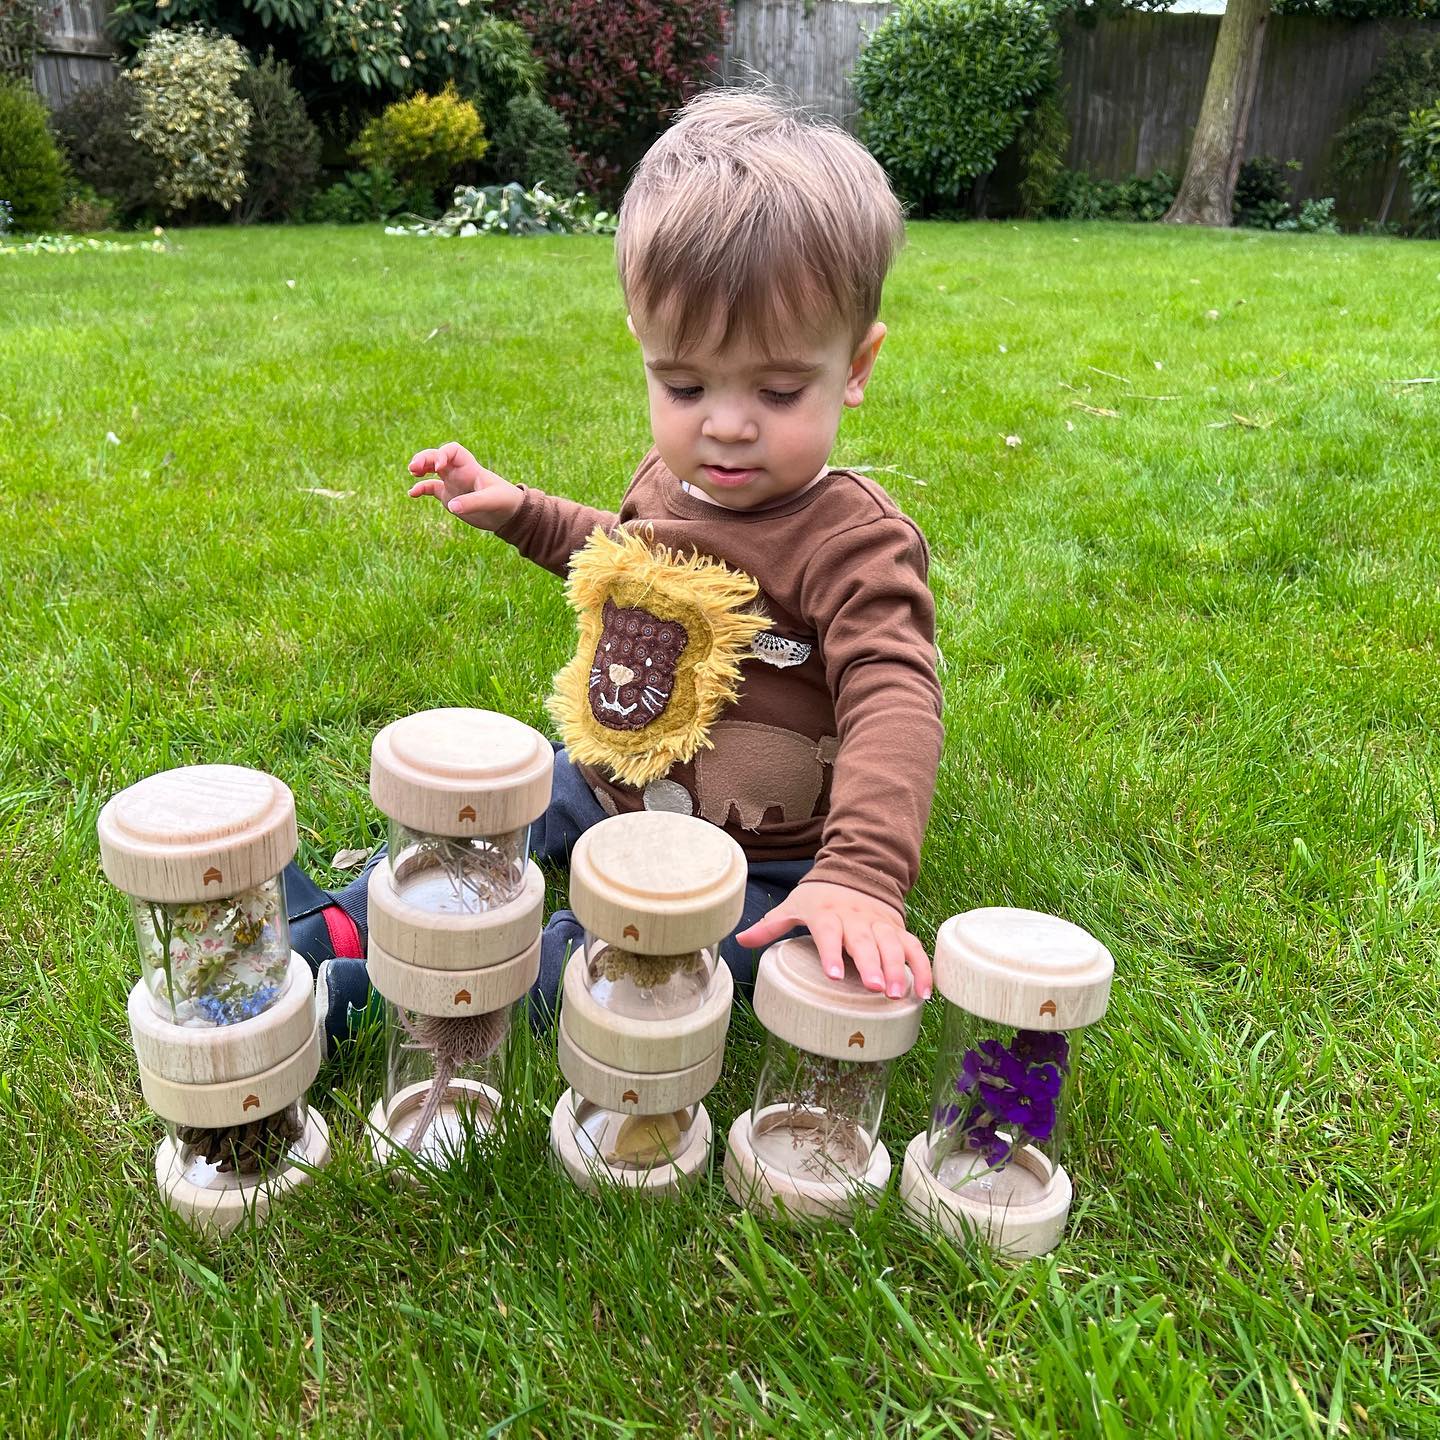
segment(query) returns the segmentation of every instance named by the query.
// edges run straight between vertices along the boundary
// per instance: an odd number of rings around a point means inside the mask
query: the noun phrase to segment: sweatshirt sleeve
[[[934,646],[935,606],[927,581],[928,553],[919,532],[903,517],[884,516],[832,537],[811,557],[802,584],[802,605],[818,636],[837,721],[838,753],[833,767],[831,797],[818,857],[806,879],[847,885],[904,910],[905,896],[915,882],[943,745],[942,702]]]
[[[618,523],[618,514],[591,507],[529,487],[523,487],[524,492],[521,504],[515,515],[494,533],[527,559],[562,578],[567,575],[570,557],[583,546],[597,526],[608,532]]]

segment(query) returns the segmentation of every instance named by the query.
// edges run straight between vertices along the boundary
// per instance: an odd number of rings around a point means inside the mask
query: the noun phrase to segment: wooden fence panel
[[[78,90],[107,82],[113,78],[116,68],[112,61],[113,45],[105,29],[108,7],[107,0],[53,0],[44,24],[44,39],[41,52],[37,57],[34,74],[36,89],[50,106],[58,108]]]

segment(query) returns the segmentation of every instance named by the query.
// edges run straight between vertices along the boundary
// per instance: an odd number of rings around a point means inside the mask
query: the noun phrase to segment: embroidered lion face
[[[759,590],[751,578],[705,556],[679,557],[637,535],[622,531],[613,538],[598,530],[571,560],[567,595],[579,615],[580,629],[578,653],[558,676],[549,707],[573,761],[606,768],[620,784],[644,786],[710,743],[707,732],[722,709],[736,698],[741,659],[769,621],[746,611]]]
[[[601,631],[590,670],[588,690],[591,714],[600,725],[616,730],[639,730],[660,717],[670,700],[680,659],[688,643],[688,634],[679,621],[662,619],[638,605],[621,609],[609,598],[603,603]]]

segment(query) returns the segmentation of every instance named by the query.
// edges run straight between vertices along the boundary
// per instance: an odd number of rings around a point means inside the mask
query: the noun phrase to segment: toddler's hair
[[[741,334],[770,353],[783,345],[779,332],[844,326],[857,345],[878,313],[884,278],[904,240],[902,210],[879,164],[852,136],[759,90],[723,89],[702,93],[685,106],[640,162],[627,188],[619,216],[617,258],[627,305],[637,317],[662,316],[670,340],[682,354],[717,332],[721,349]]]

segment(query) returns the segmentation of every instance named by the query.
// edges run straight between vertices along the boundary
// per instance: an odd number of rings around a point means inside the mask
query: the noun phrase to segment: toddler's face
[[[809,486],[826,468],[843,408],[859,406],[886,328],[876,322],[857,348],[847,333],[785,342],[777,354],[766,355],[755,343],[738,338],[723,350],[708,342],[703,348],[680,355],[671,347],[662,325],[632,317],[631,328],[643,349],[653,437],[662,459],[674,475],[727,508],[746,510],[773,503]]]

